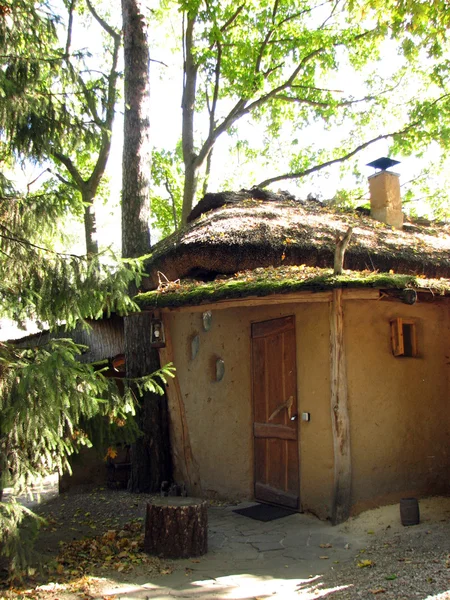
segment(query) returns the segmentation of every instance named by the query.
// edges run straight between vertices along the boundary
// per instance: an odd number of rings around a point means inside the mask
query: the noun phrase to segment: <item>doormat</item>
[[[267,522],[294,514],[297,512],[283,507],[264,504],[256,504],[245,508],[236,509],[232,512],[260,521]]]

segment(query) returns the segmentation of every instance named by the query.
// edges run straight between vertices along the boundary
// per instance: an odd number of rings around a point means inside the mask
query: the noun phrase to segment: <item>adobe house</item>
[[[398,175],[383,169],[370,179],[371,213],[337,210],[318,201],[300,201],[284,193],[275,194],[261,190],[208,194],[193,212],[189,225],[157,245],[149,262],[148,290],[137,297],[143,310],[152,311],[158,330],[164,326],[165,346],[160,348],[161,363],[174,362],[178,376],[167,387],[171,424],[171,438],[176,481],[186,483],[190,494],[221,498],[255,499],[313,513],[336,524],[355,512],[408,497],[449,493],[450,437],[449,384],[450,342],[450,229],[448,225],[407,220],[402,215]],[[351,226],[353,231],[346,252],[342,276],[332,273],[336,245]]]

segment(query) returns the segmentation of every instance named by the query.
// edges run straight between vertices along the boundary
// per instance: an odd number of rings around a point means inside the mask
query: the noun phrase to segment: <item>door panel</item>
[[[258,323],[252,324],[252,389],[254,414],[255,499],[295,508],[299,508],[299,478],[298,433],[296,384],[296,346],[294,317],[290,316]]]

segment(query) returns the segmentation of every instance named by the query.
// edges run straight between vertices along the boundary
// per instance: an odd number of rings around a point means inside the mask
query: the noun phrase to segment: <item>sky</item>
[[[151,52],[151,139],[155,147],[174,148],[181,130],[181,106],[182,80],[181,57],[170,52],[158,37],[158,28],[152,28],[153,41]],[[123,108],[119,105],[113,131],[112,151],[107,169],[111,192],[108,204],[96,203],[96,210],[100,244],[112,244],[115,250],[120,252],[120,194],[122,173],[121,169],[123,137]],[[238,157],[230,158],[228,151],[229,140],[226,135],[221,137],[214,151],[213,170],[210,180],[210,192],[222,191],[225,179],[232,173],[239,172],[241,177],[234,182],[236,189],[248,187],[268,176],[267,167],[258,167],[252,164],[243,165]],[[337,190],[355,185],[351,173],[341,181],[339,177],[339,169],[336,167],[297,184],[291,181],[282,181],[273,186],[304,198],[310,193],[325,200],[333,197]],[[100,35],[95,35],[95,22],[90,29],[74,28],[73,47],[84,47],[89,40],[89,48],[94,60],[101,62],[103,51]],[[379,157],[387,155],[390,141],[381,141],[358,154],[354,162],[367,177],[373,173],[373,169],[363,166]],[[402,184],[414,178],[420,171],[425,162],[434,159],[429,157],[422,158],[396,156],[401,162],[394,170],[400,174]],[[336,136],[342,132],[325,131],[322,126],[314,125],[301,135],[306,139],[314,139],[326,136],[331,145]],[[329,84],[357,89],[357,82],[353,80],[351,71],[339,70]],[[240,135],[253,141],[258,140],[261,133],[256,125],[242,121],[239,126]],[[394,66],[392,52],[386,51],[390,58],[379,66],[387,74]],[[179,20],[177,16],[171,23],[173,37],[178,36]],[[71,224],[75,238],[83,235],[82,225]],[[27,181],[32,181],[39,173],[39,169],[33,169],[24,176]],[[293,135],[287,123],[283,143],[289,143]],[[120,25],[120,14],[114,10],[119,4],[113,4],[113,18]],[[283,171],[274,163],[271,176]],[[83,252],[83,243],[80,242],[78,251]],[[154,231],[153,240],[158,236]],[[53,0],[57,4],[62,0]]]

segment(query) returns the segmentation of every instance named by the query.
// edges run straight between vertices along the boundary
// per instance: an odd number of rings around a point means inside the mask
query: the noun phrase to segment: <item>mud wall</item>
[[[344,311],[352,453],[352,495],[355,512],[381,504],[396,502],[402,497],[410,495],[423,496],[449,491],[448,472],[450,465],[450,445],[449,378],[449,305],[444,303],[407,305],[400,302],[375,302],[351,301],[346,303]],[[414,320],[417,329],[418,357],[395,357],[392,352],[390,336],[390,320],[398,317]]]
[[[205,494],[211,497],[249,499],[253,497],[253,414],[251,391],[251,323],[295,314],[297,346],[298,411],[311,413],[311,422],[299,422],[300,484],[300,499],[303,510],[310,510],[324,518],[329,514],[333,476],[333,464],[329,400],[329,332],[327,303],[302,304],[275,307],[236,308],[224,310],[212,310],[212,323],[210,331],[204,331],[201,312],[174,311],[167,314],[174,348],[174,360],[185,406],[193,453],[200,468],[202,487]],[[224,360],[225,374],[221,381],[215,381],[215,365],[218,358]],[[191,344],[195,335],[199,336],[198,354],[192,359]]]

